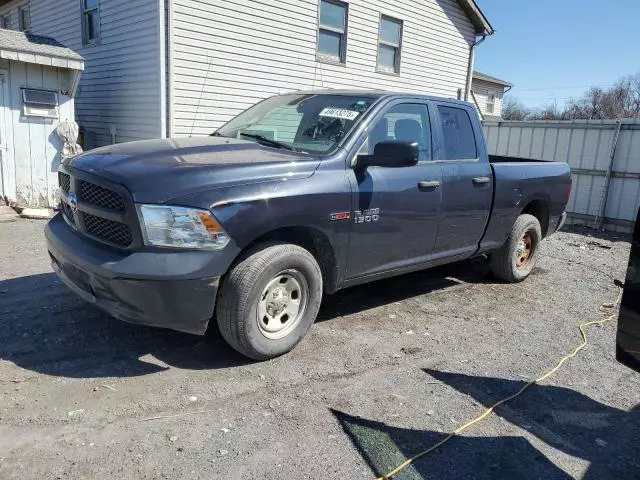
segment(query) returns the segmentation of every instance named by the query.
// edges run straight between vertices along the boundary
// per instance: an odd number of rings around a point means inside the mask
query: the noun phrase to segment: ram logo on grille
[[[77,197],[75,193],[69,193],[68,198],[69,205],[73,214],[77,214],[78,212],[78,204]]]

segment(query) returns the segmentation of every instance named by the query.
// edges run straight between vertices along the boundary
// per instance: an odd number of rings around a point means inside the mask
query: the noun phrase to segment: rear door
[[[372,122],[363,144],[357,147],[360,154],[371,154],[379,141],[398,140],[419,143],[419,162],[416,166],[397,168],[369,167],[361,173],[350,169],[348,173],[353,191],[353,210],[349,249],[348,274],[350,278],[367,276],[424,262],[433,251],[440,213],[441,193],[441,166],[432,160],[431,122],[427,103],[415,100],[391,102]]]
[[[472,122],[471,115],[475,115],[472,109],[461,105],[435,101],[434,118],[437,147],[435,158],[442,168],[442,196],[441,219],[433,253],[444,254],[448,257],[458,256],[462,257],[470,255],[476,250],[487,223],[493,196],[493,176],[491,167],[487,160],[482,132],[478,122]]]

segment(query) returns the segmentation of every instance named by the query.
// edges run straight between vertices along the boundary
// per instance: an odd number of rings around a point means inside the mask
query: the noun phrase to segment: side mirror
[[[360,168],[365,168],[369,166],[375,166],[395,168],[412,166],[417,164],[418,160],[419,151],[417,142],[409,142],[393,140],[380,142],[376,144],[372,155],[358,155],[356,166]]]

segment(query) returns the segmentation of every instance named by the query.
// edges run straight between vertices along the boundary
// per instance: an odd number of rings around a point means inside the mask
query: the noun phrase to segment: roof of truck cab
[[[318,89],[314,90],[308,90],[289,92],[282,95],[287,95],[291,94],[298,95],[342,95],[359,96],[357,95],[372,97],[379,99],[382,98],[418,98],[426,100],[443,101],[465,105],[472,105],[468,102],[458,100],[454,98],[440,97],[411,92],[403,92],[376,90],[355,89]]]

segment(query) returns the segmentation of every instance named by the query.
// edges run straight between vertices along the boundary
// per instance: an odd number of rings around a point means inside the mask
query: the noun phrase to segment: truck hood
[[[95,149],[65,161],[63,165],[97,175],[123,185],[131,192],[135,202],[163,203],[188,194],[225,187],[288,179],[305,178],[313,174],[321,161],[318,156],[265,147],[254,142],[223,137],[193,137],[183,138],[139,141],[114,145]]]

